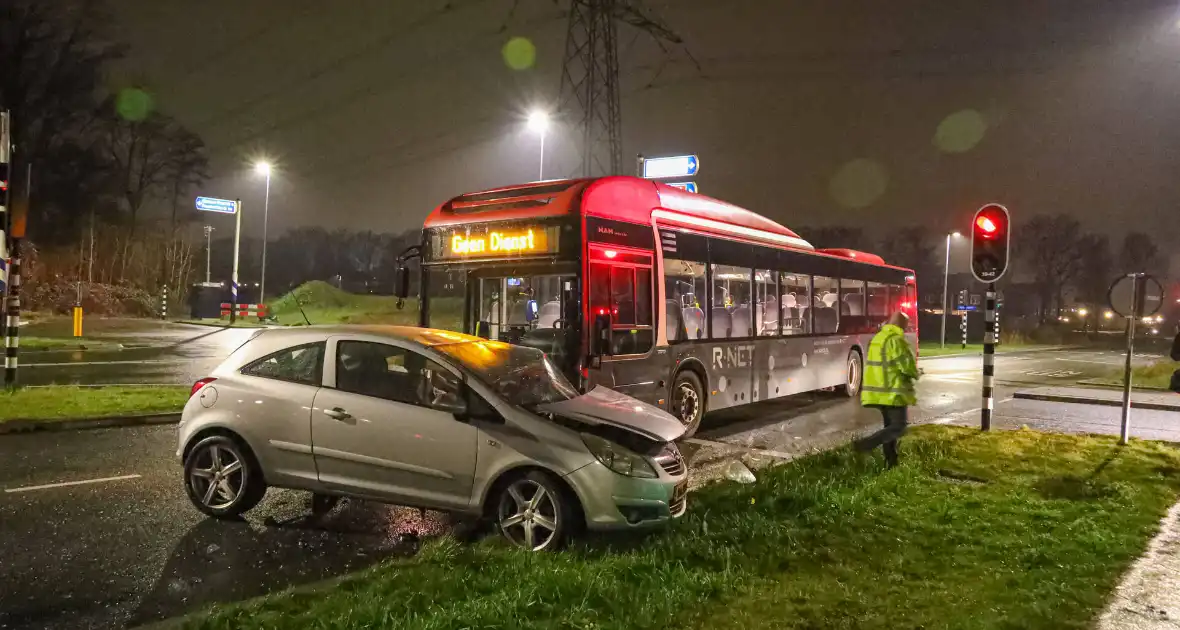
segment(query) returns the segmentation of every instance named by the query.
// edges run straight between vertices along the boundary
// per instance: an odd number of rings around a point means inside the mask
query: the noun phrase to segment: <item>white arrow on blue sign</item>
[[[697,193],[699,192],[696,182],[690,182],[671,182],[667,185],[685,190],[688,192]]]
[[[237,210],[237,205],[236,201],[232,200],[207,197],[196,197],[196,210],[230,214],[235,214]]]
[[[678,156],[655,158],[647,158],[643,160],[643,177],[655,179],[674,177],[693,177],[699,172],[699,158],[695,155]]]

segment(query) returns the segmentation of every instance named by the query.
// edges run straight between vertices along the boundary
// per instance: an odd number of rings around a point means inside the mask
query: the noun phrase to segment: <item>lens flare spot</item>
[[[514,70],[521,71],[526,70],[534,66],[536,59],[536,49],[534,44],[528,38],[522,37],[512,37],[504,46],[502,50],[502,56],[507,66]]]
[[[125,88],[120,90],[116,96],[116,111],[120,117],[127,121],[136,122],[144,120],[149,116],[154,108],[154,99],[148,92],[139,88]]]
[[[964,153],[974,148],[984,137],[987,125],[982,114],[972,109],[966,109],[951,114],[942,120],[938,126],[932,142],[942,152],[955,154]]]
[[[866,158],[857,158],[843,165],[829,181],[830,193],[835,201],[845,207],[856,209],[867,207],[879,199],[886,192],[889,177],[884,166],[874,160]]]

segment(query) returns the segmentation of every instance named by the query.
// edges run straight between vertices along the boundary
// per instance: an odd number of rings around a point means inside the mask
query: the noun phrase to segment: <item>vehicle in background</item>
[[[195,384],[179,425],[178,448],[188,497],[200,511],[218,518],[235,517],[257,505],[269,486],[308,490],[316,494],[359,498],[486,517],[513,543],[535,550],[555,548],[580,529],[627,529],[663,524],[685,512],[687,467],[674,441],[683,434],[682,424],[666,412],[602,387],[580,395],[542,351],[446,331],[391,326],[359,327],[340,326],[266,330],[255,335],[212,373]]]
[[[916,282],[913,271],[888,265],[877,255],[846,249],[817,249],[786,227],[743,208],[653,181],[619,176],[538,183],[462,195],[437,207],[426,220],[421,244],[401,254],[398,295],[409,293],[408,259],[420,258],[420,324],[543,349],[583,392],[601,384],[667,410],[679,417],[691,436],[706,411],[826,388],[840,388],[852,396],[858,395],[867,343],[894,310],[907,311],[914,329],[906,336],[917,347]]]

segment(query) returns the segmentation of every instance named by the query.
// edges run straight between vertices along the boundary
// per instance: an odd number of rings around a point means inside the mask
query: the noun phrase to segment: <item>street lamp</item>
[[[944,270],[944,284],[942,298],[942,315],[940,341],[940,348],[945,348],[946,330],[948,303],[948,294],[949,274],[950,252],[951,242],[952,238],[958,238],[962,236],[959,231],[954,231],[946,235],[946,252]]]
[[[537,133],[540,137],[540,150],[539,181],[543,181],[544,151],[545,138],[550,122],[548,114],[543,111],[536,110],[529,114],[527,121],[527,126],[530,131]]]
[[[265,176],[264,221],[262,250],[261,279],[259,295],[259,303],[265,303],[265,286],[267,255],[267,237],[268,219],[269,191],[272,167],[270,163],[266,161],[260,161],[255,163],[254,168],[256,174]]]

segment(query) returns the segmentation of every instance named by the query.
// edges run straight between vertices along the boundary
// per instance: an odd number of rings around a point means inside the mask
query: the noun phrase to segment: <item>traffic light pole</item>
[[[985,322],[984,333],[981,426],[981,430],[990,431],[994,402],[993,391],[994,385],[995,322],[996,318],[996,294],[995,283],[991,282],[987,287],[985,302]]]

